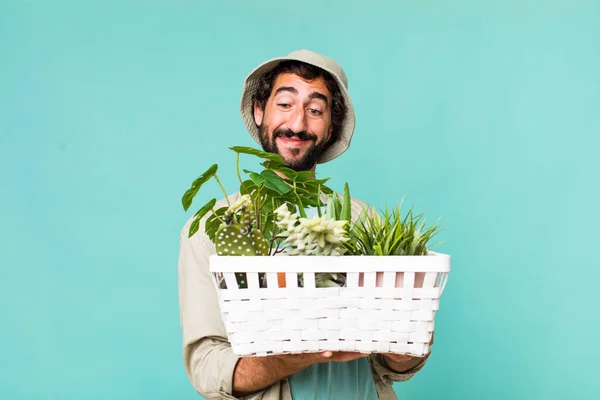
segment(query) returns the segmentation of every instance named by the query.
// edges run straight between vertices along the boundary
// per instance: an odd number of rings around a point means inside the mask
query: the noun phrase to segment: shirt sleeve
[[[204,223],[192,238],[187,238],[191,219],[183,229],[180,236],[180,247],[178,271],[180,317],[183,339],[183,356],[185,369],[189,379],[195,389],[206,398],[236,399],[232,394],[233,388],[233,373],[239,358],[232,353],[221,317],[217,294],[212,275],[209,271],[209,255],[215,253],[214,246],[204,232]]]
[[[402,382],[407,381],[413,377],[418,372],[424,367],[431,352],[424,356],[422,362],[406,372],[400,373],[395,372],[388,368],[381,354],[370,354],[369,359],[376,383],[379,381],[386,385],[391,385],[395,382]]]

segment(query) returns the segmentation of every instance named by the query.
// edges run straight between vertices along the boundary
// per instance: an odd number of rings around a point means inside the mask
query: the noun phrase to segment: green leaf
[[[218,209],[208,217],[205,226],[205,233],[207,234],[211,241],[213,241],[217,231],[221,224],[221,222],[218,217],[222,216],[226,211],[229,208],[225,206]]]
[[[315,185],[319,186],[320,185],[324,185],[328,180],[329,182],[330,178],[327,178],[323,179],[313,179],[309,181],[307,181]]]
[[[302,189],[312,195],[317,195],[320,189],[321,191],[322,192],[328,194],[333,192],[328,188],[328,187],[323,184],[317,183],[314,181],[310,182],[300,183],[296,182],[296,185],[295,185],[298,190]]]
[[[337,194],[338,193],[334,193],[329,195],[326,208],[326,214],[327,218],[333,219],[337,219],[338,214],[339,210],[339,198]]]
[[[257,189],[257,187],[252,180],[245,180],[240,186],[240,191],[241,195],[247,194],[251,194],[253,192]]]
[[[208,211],[212,210],[212,209],[216,203],[216,199],[214,198],[213,198],[202,207],[194,216],[195,218],[200,219],[204,217],[208,212]]]
[[[263,170],[260,175],[265,179],[264,186],[270,189],[275,191],[280,194],[285,194],[291,191],[293,189],[289,185],[285,183],[285,181],[274,172],[270,170]]]
[[[327,186],[321,185],[320,188],[321,188],[321,192],[328,195],[333,193],[333,190]]]
[[[271,170],[283,173],[289,180],[295,180],[299,173],[295,171],[288,167],[267,161],[267,162],[263,163],[262,165],[267,169],[271,169]]]
[[[348,183],[346,183],[344,189],[344,198],[341,210],[341,217],[340,219],[344,220],[351,221],[351,197],[350,195]]]
[[[206,204],[194,215],[194,219],[191,224],[190,227],[188,234],[188,238],[192,236],[198,231],[199,227],[199,223],[202,218],[213,208],[216,203],[216,199],[214,198],[211,200]]]
[[[182,198],[182,202],[185,212],[190,207],[193,199],[203,184],[216,174],[218,168],[218,164],[213,164],[210,168],[206,170],[203,174],[194,181],[189,189],[185,193]]]
[[[281,156],[277,154],[263,151],[253,148],[241,146],[230,147],[230,149],[237,153],[253,155],[261,158],[269,160],[278,164],[285,164],[285,162]]]
[[[257,187],[259,187],[265,183],[266,178],[256,173],[252,172],[250,172],[249,175],[252,180]]]
[[[307,218],[306,212],[305,211],[304,206],[301,199],[297,197],[298,211],[301,218]]]
[[[299,171],[297,175],[299,179],[305,180],[310,179],[311,179],[314,173],[315,172],[309,171]]]
[[[198,230],[199,228],[199,224],[200,220],[198,219],[194,219],[190,225],[189,231],[188,234],[188,238],[192,237]]]

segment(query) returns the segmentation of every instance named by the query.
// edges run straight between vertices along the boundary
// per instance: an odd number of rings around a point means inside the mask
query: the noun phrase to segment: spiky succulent
[[[344,242],[348,240],[347,233],[345,229],[346,220],[336,220],[323,216],[319,216],[315,215],[312,219],[304,218],[298,218],[297,214],[292,214],[288,209],[286,205],[283,205],[276,210],[278,228],[282,230],[277,236],[285,237],[284,243],[286,255],[341,255],[346,251],[342,246]]]
[[[316,216],[311,219],[303,218],[298,218],[298,214],[289,211],[285,204],[274,211],[277,217],[277,226],[282,230],[277,236],[286,238],[282,244],[287,255],[341,255],[346,251],[342,246],[344,242],[348,240],[344,227],[348,221],[344,220],[339,221],[325,216]],[[315,278],[316,287],[325,287],[344,286],[346,279],[344,274],[327,273],[316,273]],[[303,286],[303,274],[299,274],[299,286]]]

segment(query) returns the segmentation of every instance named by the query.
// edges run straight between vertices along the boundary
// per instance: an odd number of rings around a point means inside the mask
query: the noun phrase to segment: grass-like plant
[[[349,240],[344,243],[348,255],[377,255],[382,256],[427,255],[428,251],[443,242],[428,245],[429,241],[440,232],[438,221],[425,229],[424,214],[414,215],[412,206],[403,219],[401,212],[402,202],[390,211],[387,206],[382,216],[365,208],[360,215],[352,225],[349,231]]]

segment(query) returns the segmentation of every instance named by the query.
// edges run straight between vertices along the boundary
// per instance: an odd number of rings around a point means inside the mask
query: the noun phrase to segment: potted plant
[[[202,218],[206,217],[205,232],[215,245],[216,254],[210,256],[210,268],[214,275],[223,319],[233,351],[240,356],[309,352],[331,350],[398,353],[420,356],[428,353],[434,318],[450,267],[450,256],[431,251],[430,239],[440,231],[437,223],[424,230],[423,214],[414,217],[412,208],[403,219],[400,205],[390,212],[386,209],[382,216],[368,208],[362,209],[358,216],[352,216],[349,187],[345,185],[343,198],[326,186],[327,179],[316,179],[311,172],[299,172],[289,169],[279,155],[247,147],[231,147],[236,154],[236,169],[240,187],[240,197],[237,202],[215,210],[216,199],[212,199],[198,210],[190,226],[189,237],[197,233]],[[181,200],[186,211],[203,184],[214,177],[227,199],[227,193],[217,175],[218,167],[216,163],[193,182]],[[249,178],[242,180],[239,163],[241,153],[261,158],[262,172],[242,170]],[[308,208],[316,211],[311,219],[307,215]]]

